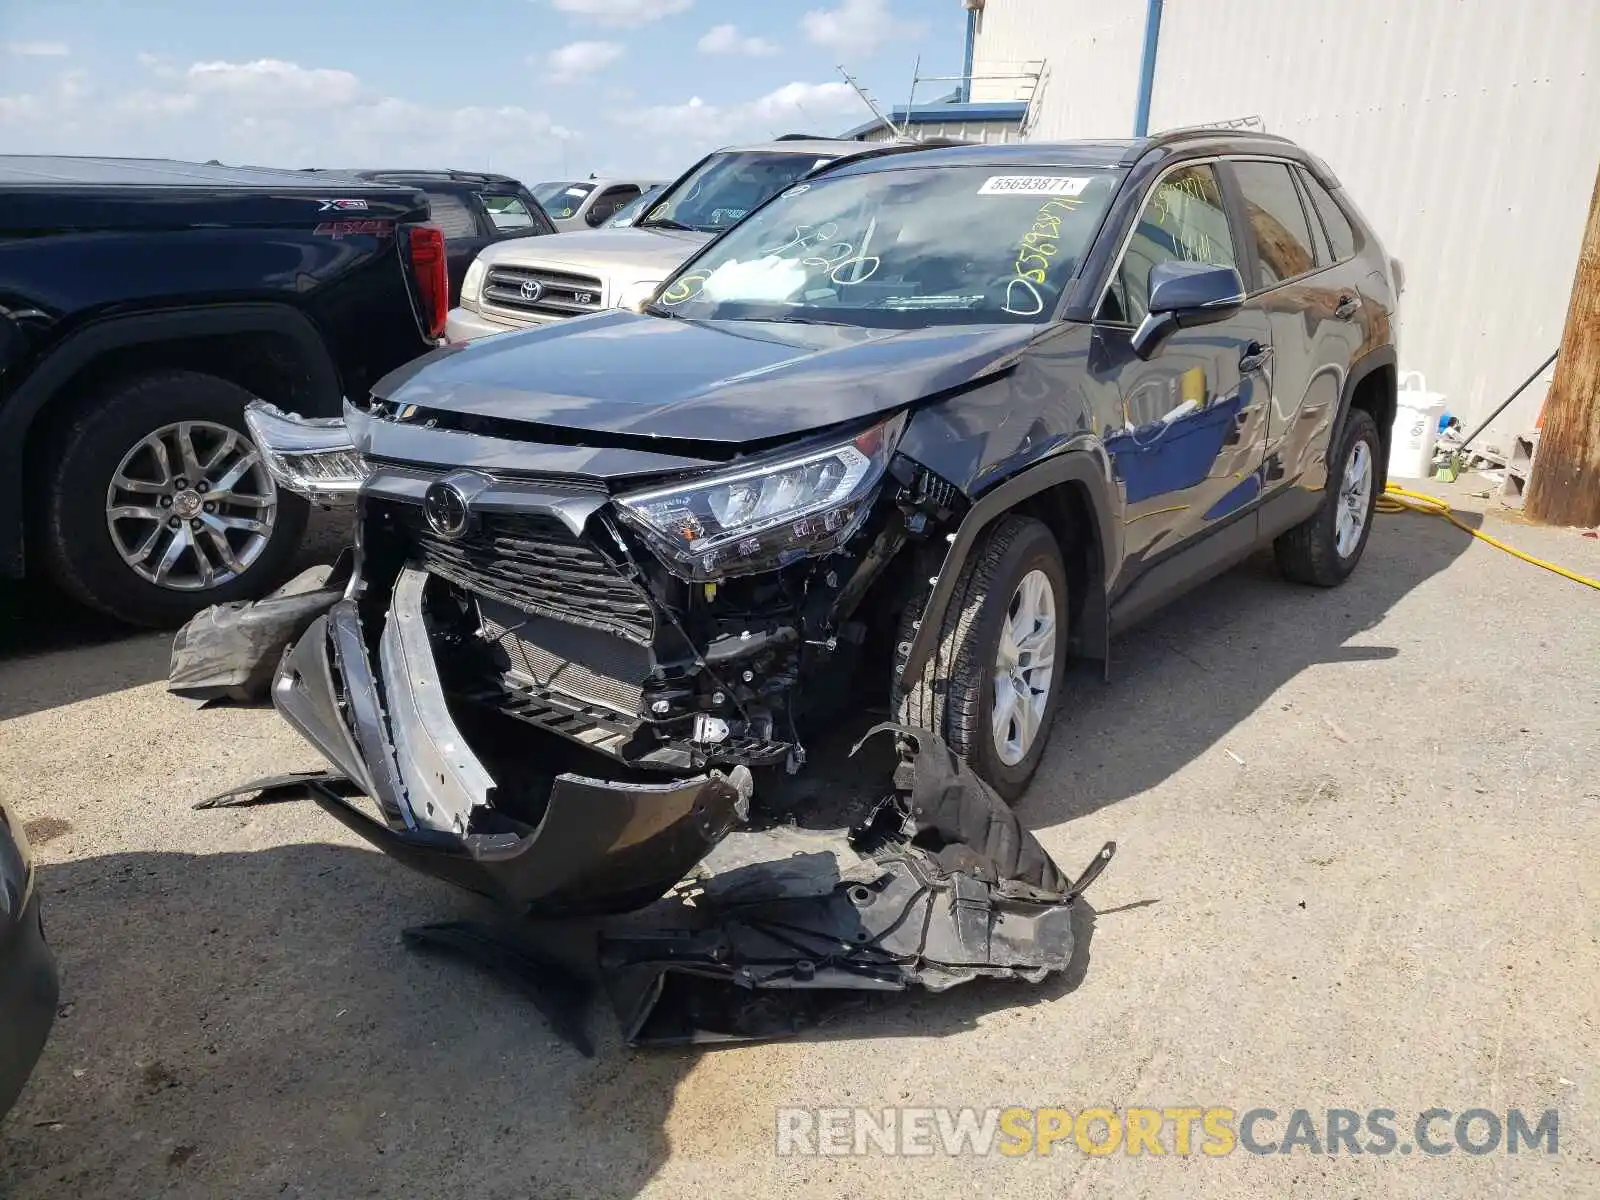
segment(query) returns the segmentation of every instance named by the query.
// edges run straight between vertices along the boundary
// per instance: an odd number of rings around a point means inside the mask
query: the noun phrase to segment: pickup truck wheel
[[[50,574],[62,589],[81,602],[130,623],[158,627],[179,624],[204,606],[263,595],[285,578],[305,527],[310,506],[302,498],[278,491],[244,428],[243,410],[252,395],[226,380],[191,371],[164,371],[115,382],[84,404],[54,439],[43,500],[42,549]]]
[[[1371,529],[1379,477],[1378,460],[1381,444],[1377,426],[1371,414],[1361,409],[1351,409],[1338,453],[1332,458],[1329,478],[1320,507],[1310,518],[1279,536],[1274,543],[1275,558],[1282,574],[1290,581],[1329,588],[1343,582],[1359,562]]]
[[[935,731],[1008,803],[1020,798],[1040,763],[1058,702],[1067,646],[1069,589],[1060,549],[1048,528],[1036,519],[1014,515],[999,518],[981,540],[962,568],[932,656],[911,690],[900,695],[897,685],[924,605],[920,599],[907,606],[896,647],[894,708],[901,722]]]

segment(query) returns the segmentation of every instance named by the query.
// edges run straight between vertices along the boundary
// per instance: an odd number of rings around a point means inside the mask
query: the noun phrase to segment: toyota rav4
[[[875,701],[939,735],[1005,798],[1017,798],[1040,763],[1069,655],[1104,658],[1113,632],[1266,544],[1293,582],[1338,585],[1360,561],[1383,478],[1395,397],[1394,272],[1375,235],[1324,163],[1279,137],[1192,130],[1139,141],[945,148],[844,164],[788,187],[673,273],[638,311],[611,311],[432,355],[390,375],[337,426],[313,430],[276,412],[255,411],[257,437],[325,464],[298,472],[359,493],[360,565],[350,595],[296,645],[277,681],[279,709],[382,806],[390,827],[364,830],[392,848],[500,874],[531,862],[514,893],[566,887],[591,854],[667,871],[738,804],[727,771],[803,760],[806,739],[843,711]],[[564,744],[609,755],[618,782],[555,772],[572,759]]]

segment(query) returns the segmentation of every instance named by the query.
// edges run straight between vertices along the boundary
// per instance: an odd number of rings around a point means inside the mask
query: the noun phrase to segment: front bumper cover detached
[[[495,783],[468,745],[446,707],[423,612],[424,573],[407,569],[397,583],[374,670],[355,601],[341,600],[313,623],[285,657],[273,685],[276,710],[377,805],[382,821],[334,789],[312,787],[312,798],[326,811],[389,855],[423,872],[518,909],[599,911],[636,907],[666,892],[747,814],[752,783],[745,768],[656,784],[606,781],[569,773],[555,776],[543,814],[531,828],[491,821]]]
[[[787,826],[732,832],[749,814],[751,775],[746,767],[664,783],[637,784],[555,774],[542,808],[511,804],[521,821],[495,807],[496,781],[458,728],[441,688],[424,599],[428,575],[406,568],[395,584],[375,656],[370,652],[356,601],[341,599],[285,655],[273,687],[277,710],[327,757],[340,774],[257,781],[262,795],[305,789],[328,812],[397,860],[526,914],[617,913],[596,927],[594,968],[630,1044],[670,1044],[774,1037],[795,1032],[845,996],[920,988],[936,992],[984,976],[1033,982],[1068,969],[1078,949],[1079,896],[1107,865],[1116,847],[1108,842],[1077,880],[1067,878],[1013,812],[936,736],[894,725],[899,762],[893,789],[850,829],[812,830]],[[564,1036],[587,1048],[582,1019],[550,990],[579,995],[587,989],[525,938],[535,929],[562,940],[570,921],[520,922],[516,929],[457,923],[406,931],[413,944],[459,953],[520,978]],[[548,779],[533,749],[506,770]],[[365,794],[380,815],[370,815],[356,795]]]

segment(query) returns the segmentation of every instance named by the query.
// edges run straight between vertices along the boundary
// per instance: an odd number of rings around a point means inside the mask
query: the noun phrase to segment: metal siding
[[[1015,70],[1018,64],[1044,59],[1047,74],[1035,100],[1040,116],[1029,137],[1040,141],[1085,137],[1127,137],[1132,129],[1143,29],[1144,3],[1127,0],[988,0],[977,24],[973,72],[979,77],[987,70]],[[1017,83],[973,79],[972,96],[974,101],[1017,98]]]
[[[1468,422],[1487,414],[1559,341],[1600,148],[1600,18],[1595,0],[1406,0],[1346,0],[1336,5],[1270,0],[1183,0],[1165,5],[1151,109],[1151,130],[1260,115],[1266,130],[1292,138],[1326,160],[1407,272],[1400,349],[1403,368],[1425,371],[1430,389],[1445,393],[1450,410]],[[1133,126],[1145,5],[1131,0],[1097,6],[1075,0],[988,0],[978,33],[976,60],[1047,59],[1049,75],[1031,137],[1126,136]],[[1507,432],[1530,427],[1546,390],[1536,383],[1496,424]]]
[[[1600,150],[1600,20],[1593,0],[1537,0],[1517,5],[1456,0],[1345,0],[1339,5],[1284,4],[1279,0],[1186,0],[1166,6],[1152,105],[1152,130],[1259,114],[1267,131],[1286,135],[1325,159],[1406,271],[1400,347],[1402,370],[1421,370],[1452,411],[1471,424],[1486,414],[1558,345]],[[1536,383],[1495,425],[1507,433],[1531,427],[1546,390]]]
[[[1021,140],[1017,124],[1013,122],[956,121],[935,123],[920,122],[909,127],[909,135],[915,140],[939,137],[946,137],[981,143],[1003,143]],[[889,141],[893,136],[886,127],[881,126],[864,135],[863,140],[875,142]]]

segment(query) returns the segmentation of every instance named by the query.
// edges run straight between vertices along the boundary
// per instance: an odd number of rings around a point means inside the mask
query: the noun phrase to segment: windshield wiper
[[[787,315],[771,318],[755,318],[768,320],[777,323],[791,323],[796,324],[850,327],[850,322],[830,320],[820,318]]]
[[[644,314],[659,317],[674,319],[687,319],[682,314],[655,303],[650,303],[641,307],[639,311]]]
[[[670,218],[663,217],[636,223],[639,228],[659,228],[693,232],[698,231],[695,227]]]

